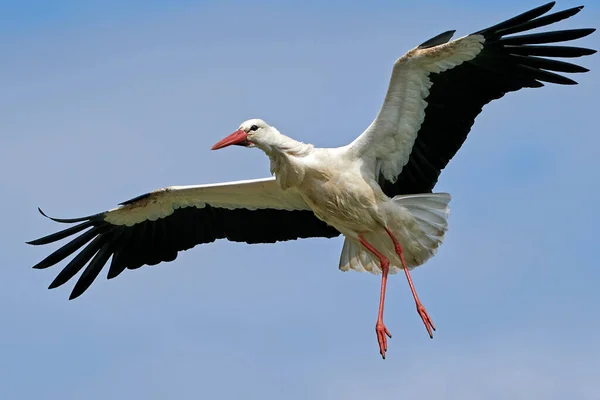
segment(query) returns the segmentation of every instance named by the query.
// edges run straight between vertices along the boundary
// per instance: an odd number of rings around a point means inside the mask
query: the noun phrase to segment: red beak
[[[211,150],[215,150],[223,148],[232,145],[239,145],[246,146],[250,143],[247,140],[247,133],[243,130],[237,130],[212,146]]]

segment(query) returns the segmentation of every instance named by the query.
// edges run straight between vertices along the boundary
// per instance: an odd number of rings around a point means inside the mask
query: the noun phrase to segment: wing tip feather
[[[44,262],[42,261],[40,262],[39,262],[33,266],[32,265],[32,269],[44,269],[48,267],[42,266],[42,262]]]
[[[105,213],[102,213],[94,214],[83,217],[65,219],[67,218],[59,218],[51,217],[44,212],[39,206],[38,210],[41,215],[55,222],[62,223],[72,223],[86,221],[96,218]]]
[[[54,289],[62,285],[62,283],[59,284],[57,281],[57,279],[56,279],[52,281],[48,287],[49,290]]]
[[[77,293],[75,289],[74,288],[69,296],[68,300],[70,301],[75,299],[81,296],[85,291],[77,291]]]
[[[456,31],[457,30],[448,30],[431,38],[420,44],[417,48],[420,49],[425,49],[437,46],[448,42],[452,38]]]

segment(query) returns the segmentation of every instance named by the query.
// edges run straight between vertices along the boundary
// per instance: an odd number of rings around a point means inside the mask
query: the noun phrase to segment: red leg
[[[387,278],[389,270],[389,260],[374,247],[369,243],[360,235],[358,237],[362,245],[377,257],[379,258],[382,271],[381,289],[378,316],[376,324],[376,333],[381,355],[385,360],[385,354],[387,350],[387,340],[386,335],[390,338],[392,337],[390,333],[383,322],[383,317],[385,297]]]
[[[405,274],[414,298],[416,304],[417,310],[423,321],[430,337],[433,338],[433,334],[432,330],[435,331],[435,328],[425,308],[420,301],[417,294],[415,289],[407,266],[405,260],[402,247],[398,241],[394,236],[390,230],[386,227],[386,231],[392,240],[394,244],[396,252],[400,258]]]

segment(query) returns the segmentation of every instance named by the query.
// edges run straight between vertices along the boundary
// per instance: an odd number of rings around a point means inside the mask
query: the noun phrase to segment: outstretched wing
[[[27,243],[35,245],[52,243],[75,235],[71,241],[61,247],[33,267],[39,269],[51,267],[78,251],[57,276],[48,288],[55,288],[67,282],[86,266],[74,287],[70,299],[76,298],[88,288],[112,256],[107,278],[114,278],[127,268],[136,269],[144,265],[153,265],[174,260],[179,252],[203,243],[208,243],[223,238],[233,241],[251,243],[266,243],[312,237],[334,237],[339,235],[338,231],[316,218],[297,191],[292,190],[282,191],[273,178],[210,185],[168,187],[142,195],[122,203],[115,209],[82,218],[68,219],[50,218],[57,222],[77,225]]]
[[[594,29],[563,30],[521,35],[516,34],[549,25],[577,14],[582,6],[543,16],[555,5],[551,2],[493,26],[449,42],[454,31],[445,32],[425,42],[396,61],[384,103],[377,117],[364,133],[351,144],[350,148],[356,155],[372,162],[377,171],[380,184],[388,196],[429,192],[433,189],[441,172],[463,144],[474,122],[484,105],[511,92],[526,88],[541,88],[544,82],[567,85],[577,82],[557,73],[574,73],[587,72],[587,68],[551,58],[578,57],[593,54],[595,50],[577,47],[555,45],[555,43],[582,38],[592,33]]]

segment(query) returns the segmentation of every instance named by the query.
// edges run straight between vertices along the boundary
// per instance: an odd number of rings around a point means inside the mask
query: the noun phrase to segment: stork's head
[[[269,125],[261,119],[251,119],[242,123],[236,131],[224,138],[213,146],[210,150],[217,150],[232,145],[237,145],[247,147],[258,147],[266,151],[271,146],[276,143],[277,140],[281,135],[277,129]]]

